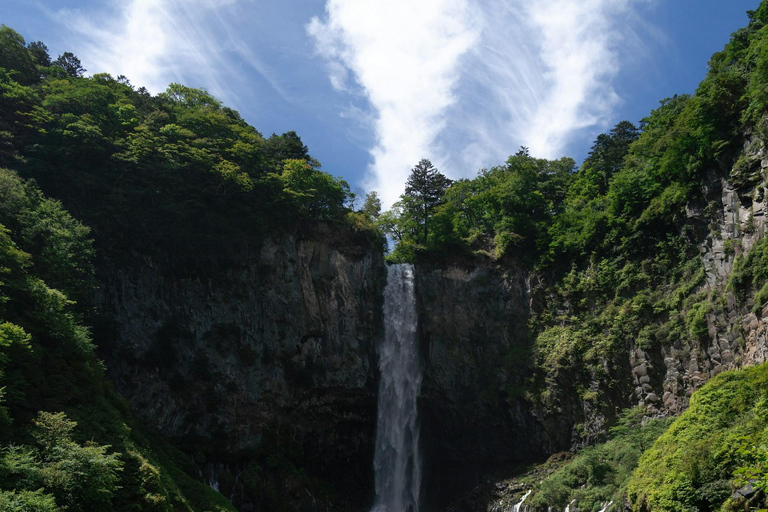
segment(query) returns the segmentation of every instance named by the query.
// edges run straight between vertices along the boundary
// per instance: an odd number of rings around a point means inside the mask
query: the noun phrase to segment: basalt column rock
[[[524,382],[530,367],[530,340],[526,333],[531,300],[525,271],[480,264],[469,269],[459,267],[437,268],[417,266],[417,303],[424,374],[420,407],[425,470],[425,490],[428,502],[444,503],[461,490],[474,485],[499,466],[516,461],[528,461],[552,450],[550,441],[524,398]]]
[[[370,489],[376,414],[376,341],[383,331],[381,315],[382,293],[386,278],[382,250],[358,245],[346,252],[332,234],[320,232],[301,237],[287,236],[264,243],[254,255],[221,255],[226,264],[187,276],[147,257],[138,257],[129,265],[104,264],[101,269],[103,283],[96,300],[103,318],[98,338],[106,341],[101,351],[120,393],[127,398],[137,415],[193,453],[215,454],[217,461],[237,460],[245,454],[268,450],[290,452],[310,473],[366,496]]]

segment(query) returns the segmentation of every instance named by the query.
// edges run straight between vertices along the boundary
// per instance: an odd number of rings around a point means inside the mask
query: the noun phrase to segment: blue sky
[[[357,192],[379,189],[387,205],[396,199],[411,168],[421,157],[429,158],[450,177],[474,176],[478,169],[501,163],[521,145],[529,146],[534,155],[549,158],[568,156],[583,160],[596,136],[625,118],[636,123],[665,97],[692,92],[704,75],[708,58],[726,43],[730,33],[747,23],[746,10],[757,8],[757,0],[73,0],[0,0],[0,22],[18,30],[28,41],[43,40],[54,56],[68,50],[78,55],[89,73],[125,74],[133,83],[159,93],[170,81],[205,88],[231,106],[265,135],[296,130],[327,172],[346,178]]]

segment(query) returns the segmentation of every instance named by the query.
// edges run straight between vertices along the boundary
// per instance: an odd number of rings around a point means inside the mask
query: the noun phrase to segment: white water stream
[[[528,497],[532,492],[532,489],[526,492],[522,498],[513,508],[513,512],[521,512],[521,508],[523,504]]]
[[[384,292],[384,312],[385,334],[384,340],[378,348],[380,376],[377,425],[374,465],[376,494],[372,512],[418,512],[421,477],[421,469],[418,445],[419,441],[419,425],[417,417],[417,398],[420,391],[421,381],[417,335],[417,317],[415,305],[414,271],[412,265],[390,265],[388,269],[387,283]]]

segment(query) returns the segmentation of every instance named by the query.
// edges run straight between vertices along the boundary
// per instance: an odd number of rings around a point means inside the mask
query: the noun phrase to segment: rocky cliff
[[[279,453],[296,469],[305,470],[355,497],[340,506],[364,511],[372,494],[372,463],[377,384],[375,345],[383,333],[381,306],[385,276],[383,255],[379,249],[362,249],[360,244],[339,243],[338,234],[322,226],[313,231],[270,240],[252,254],[227,255],[227,263],[193,275],[176,272],[150,258],[136,256],[131,265],[102,264],[103,285],[96,300],[105,322],[101,324],[104,354],[111,376],[139,416],[198,455],[207,478],[245,510],[259,510],[257,491],[237,479],[254,459],[263,462],[270,453]],[[719,372],[765,361],[768,354],[768,308],[756,307],[725,289],[737,259],[764,237],[767,199],[761,187],[768,164],[760,143],[747,142],[742,158],[732,169],[713,171],[703,185],[708,205],[689,205],[687,222],[700,231],[700,252],[706,278],[702,286],[712,305],[706,312],[707,335],[683,337],[670,345],[645,346],[631,337],[622,353],[605,356],[606,377],[584,377],[576,360],[557,383],[563,398],[555,411],[544,411],[530,389],[540,371],[530,319],[540,312],[546,281],[520,266],[479,259],[470,265],[417,265],[417,304],[424,379],[420,401],[426,496],[437,508],[506,464],[540,459],[549,454],[599,440],[620,409],[644,404],[653,415],[675,415],[684,410],[693,391]],[[279,480],[293,508],[312,507],[314,488],[299,476]],[[577,387],[598,397],[588,400],[571,391]]]
[[[310,234],[268,241],[253,255],[231,255],[222,269],[187,275],[147,257],[136,256],[131,264],[102,263],[103,283],[96,300],[102,316],[98,337],[109,341],[101,348],[112,378],[140,417],[197,455],[206,478],[244,510],[259,510],[252,488],[250,498],[236,476],[247,471],[248,463],[277,450],[297,466],[355,496],[348,505],[363,510],[372,495],[372,460],[378,371],[374,346],[382,335],[382,293],[386,278],[383,255],[376,249],[344,251],[333,233],[323,228]],[[494,466],[541,457],[568,440],[551,441],[523,394],[531,369],[528,321],[531,306],[527,273],[486,262],[473,267],[417,267],[417,300],[424,380],[420,402],[427,496],[446,498],[482,479]],[[291,498],[296,507],[307,506],[312,489],[290,480],[285,490],[308,499]]]
[[[140,417],[196,455],[202,467],[207,460],[206,477],[243,510],[259,510],[265,501],[258,484],[238,482],[236,477],[245,471],[280,472],[278,482],[259,474],[252,476],[266,487],[278,486],[276,502],[293,502],[298,508],[316,500],[300,472],[307,471],[346,490],[345,500],[369,499],[370,492],[376,400],[375,342],[382,333],[381,296],[386,276],[380,248],[345,250],[329,226],[319,226],[309,235],[290,235],[264,243],[255,254],[223,255],[226,265],[192,276],[142,257],[118,268],[107,262],[100,268],[103,279],[97,302],[104,319],[99,337],[110,341],[102,349],[112,379]],[[286,466],[297,474],[286,474]]]
[[[525,381],[530,375],[530,337],[527,329],[531,305],[527,273],[520,270],[506,270],[487,262],[471,267],[452,266],[447,268],[417,267],[417,292],[424,373],[421,406],[423,448],[425,452],[427,494],[433,503],[440,504],[450,500],[455,492],[483,479],[497,467],[516,461],[530,460],[545,454],[552,448],[547,435],[524,396]]]
[[[707,207],[691,205],[687,208],[688,221],[693,224],[703,222],[709,209],[711,221],[699,249],[707,281],[701,288],[709,294],[711,303],[706,315],[706,335],[696,338],[684,339],[655,351],[649,351],[633,346],[629,354],[633,388],[630,400],[661,414],[677,415],[687,408],[691,394],[708,380],[721,372],[763,363],[768,359],[768,306],[754,290],[743,290],[742,298],[729,280],[734,276],[734,263],[745,258],[751,249],[765,237],[768,209],[764,186],[768,164],[764,145],[756,134],[745,133],[743,150],[740,157],[731,168],[718,172],[713,170],[702,185],[708,203]]]

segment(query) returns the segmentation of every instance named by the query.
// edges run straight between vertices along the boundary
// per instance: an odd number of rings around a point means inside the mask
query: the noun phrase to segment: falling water
[[[378,348],[380,376],[376,441],[374,463],[376,496],[372,512],[418,512],[421,471],[418,447],[419,429],[417,418],[417,399],[421,384],[417,337],[417,318],[415,306],[414,273],[412,265],[391,265],[388,269],[387,282],[384,293],[384,308],[385,338]]]
[[[514,505],[513,512],[521,512],[521,509],[525,501],[532,492],[532,489],[526,492],[522,498],[518,503]]]

